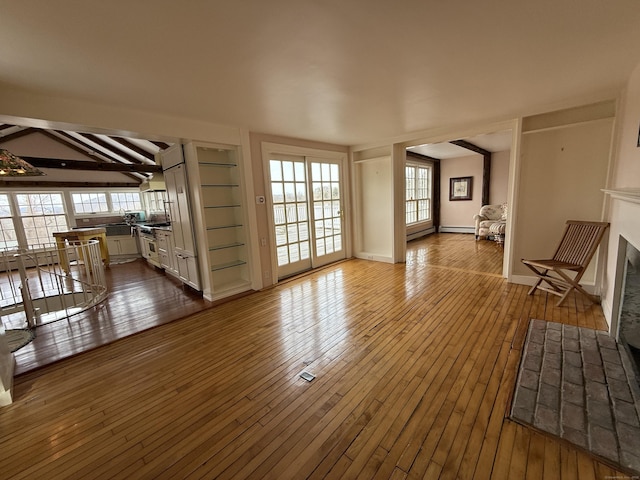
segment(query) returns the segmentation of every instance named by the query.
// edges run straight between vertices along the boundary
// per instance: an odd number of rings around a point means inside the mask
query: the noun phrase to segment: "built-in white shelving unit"
[[[191,150],[197,158],[201,207],[206,234],[207,266],[211,291],[209,295],[212,299],[218,299],[251,289],[251,279],[248,261],[248,232],[245,209],[241,167],[238,163],[238,155],[235,147],[221,148],[196,144],[191,144]]]

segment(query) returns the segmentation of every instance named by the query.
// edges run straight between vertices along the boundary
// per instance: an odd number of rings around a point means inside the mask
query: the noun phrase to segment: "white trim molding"
[[[602,189],[601,191],[613,198],[630,202],[640,204],[640,188],[616,188],[614,189]]]

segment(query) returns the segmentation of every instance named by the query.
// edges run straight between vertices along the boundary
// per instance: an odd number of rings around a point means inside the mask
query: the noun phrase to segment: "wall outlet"
[[[256,196],[256,204],[265,204],[266,202],[266,200],[264,196]]]
[[[264,277],[265,279],[269,279],[270,277],[270,272],[268,271],[264,271]]]
[[[261,238],[260,242],[262,247],[266,247],[266,238],[262,237],[264,238]]]

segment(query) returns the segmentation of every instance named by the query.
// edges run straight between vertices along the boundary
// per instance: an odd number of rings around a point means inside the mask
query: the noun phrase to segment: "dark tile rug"
[[[605,459],[624,470],[640,474],[640,390],[626,351],[606,332],[532,319],[529,326],[517,379],[510,418],[556,436]]]

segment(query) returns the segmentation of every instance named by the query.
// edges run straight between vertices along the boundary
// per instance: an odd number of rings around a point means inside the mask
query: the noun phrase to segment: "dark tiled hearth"
[[[605,332],[538,320],[531,320],[517,382],[511,416],[515,420],[534,425],[538,429],[553,434],[635,472],[640,472],[640,390],[625,350],[620,346]]]

